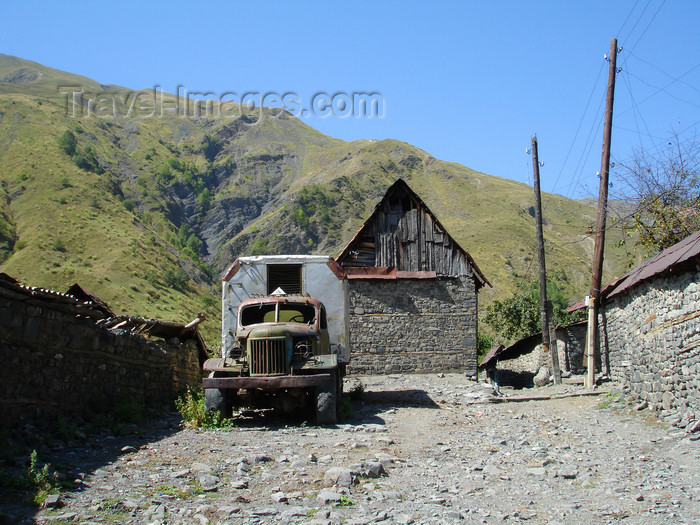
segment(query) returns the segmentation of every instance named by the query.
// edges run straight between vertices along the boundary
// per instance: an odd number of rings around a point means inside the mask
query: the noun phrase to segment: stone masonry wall
[[[149,341],[139,336],[117,335],[96,325],[94,320],[54,306],[48,301],[31,300],[8,293],[0,296],[0,419],[8,429],[17,424],[51,422],[60,417],[78,415],[95,406],[103,406],[126,399],[135,400],[146,406],[157,406],[170,401],[188,385],[200,384],[201,378],[197,346],[191,341],[179,344]]]
[[[559,366],[562,372],[570,372],[574,374],[582,374],[586,372],[586,364],[584,360],[586,333],[586,325],[557,327],[553,334],[553,341],[558,351]],[[532,350],[512,359],[499,359],[497,367],[500,370],[507,370],[512,372],[536,374],[542,366],[551,369],[551,356],[544,352],[540,337],[537,341],[532,341]]]
[[[365,374],[377,374],[448,371],[458,370],[476,374],[477,356],[477,300],[474,280],[470,277],[451,278],[380,280],[349,280],[351,358],[350,373]]]
[[[632,393],[641,399],[646,400],[651,408],[670,412],[685,422],[700,418],[700,284],[700,271],[695,270],[642,283],[632,289],[612,298],[605,308],[605,330],[603,338],[607,335],[609,358],[612,377],[631,389]]]

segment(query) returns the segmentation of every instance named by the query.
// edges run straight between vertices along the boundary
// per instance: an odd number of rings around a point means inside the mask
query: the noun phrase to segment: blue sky
[[[301,106],[310,107],[316,93],[381,93],[383,117],[305,116],[303,121],[329,135],[347,140],[392,138],[410,143],[443,160],[457,162],[482,172],[530,183],[532,166],[526,151],[533,133],[538,135],[543,190],[573,197],[597,196],[607,69],[604,57],[614,36],[624,50],[619,54],[612,145],[613,161],[627,162],[640,147],[655,153],[678,131],[682,142],[693,141],[700,130],[700,2],[693,0],[560,1],[430,2],[265,2],[214,2],[203,4],[179,2],[4,2],[0,30],[0,51],[112,84],[138,89],[158,86],[173,93],[179,84],[189,91],[295,93]]]

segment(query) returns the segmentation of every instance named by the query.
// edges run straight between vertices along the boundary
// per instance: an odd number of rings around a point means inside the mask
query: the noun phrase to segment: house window
[[[272,264],[267,266],[267,293],[270,294],[279,287],[287,294],[289,295],[302,293],[302,264]]]

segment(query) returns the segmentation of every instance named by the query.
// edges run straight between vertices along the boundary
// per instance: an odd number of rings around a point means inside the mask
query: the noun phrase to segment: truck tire
[[[336,372],[331,373],[331,379],[327,385],[316,388],[316,423],[323,425],[335,424],[337,421],[337,387]]]
[[[215,411],[219,411],[223,417],[230,417],[230,414],[227,414],[227,392],[222,389],[205,389],[205,410],[210,413]]]

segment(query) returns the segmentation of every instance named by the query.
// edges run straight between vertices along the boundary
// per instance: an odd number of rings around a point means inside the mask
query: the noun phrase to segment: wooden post
[[[539,277],[542,335],[542,343],[545,354],[549,352],[551,356],[551,360],[552,372],[555,384],[561,384],[561,374],[559,365],[558,352],[556,345],[551,349],[550,330],[549,323],[550,313],[547,300],[545,255],[542,225],[542,213],[539,170],[538,149],[537,139],[534,135],[532,138],[532,148],[533,170],[535,202],[537,245],[539,265]]]
[[[607,90],[605,120],[601,165],[598,207],[591,288],[590,294],[592,303],[589,315],[589,328],[588,333],[592,336],[587,339],[587,360],[588,370],[586,386],[592,389],[595,383],[595,363],[599,341],[598,330],[598,312],[600,305],[600,298],[604,252],[608,188],[613,107],[616,69],[617,41],[614,37],[611,41],[609,61],[609,70]]]

